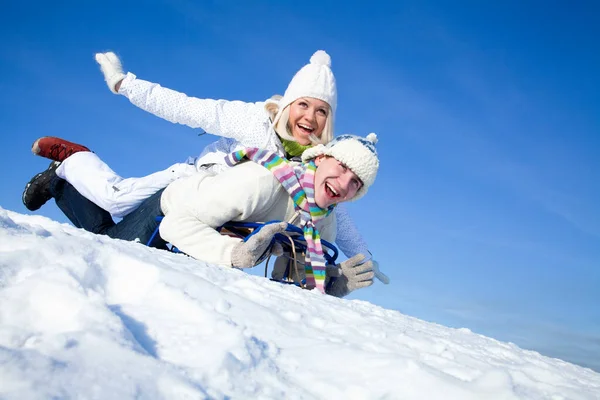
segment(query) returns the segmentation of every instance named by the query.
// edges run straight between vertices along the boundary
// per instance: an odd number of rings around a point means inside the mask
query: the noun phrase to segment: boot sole
[[[60,164],[60,162],[56,161],[52,161],[51,165],[46,170],[39,173],[32,177],[28,183],[26,185],[24,190],[22,194],[22,202],[25,207],[29,210],[32,211],[36,211],[42,207],[47,201],[40,205],[39,207],[35,208],[30,208],[27,204],[25,200],[25,198],[28,193],[28,191],[34,181],[36,180],[42,175],[48,171],[51,167],[52,166],[53,166],[55,170]],[[57,164],[59,165],[54,165]]]
[[[36,208],[30,208],[27,204],[25,200],[25,198],[28,193],[28,191],[34,181],[38,178],[43,174],[43,172],[37,174],[27,183],[22,195],[22,202],[25,207],[31,211],[35,211],[42,207],[41,206]]]

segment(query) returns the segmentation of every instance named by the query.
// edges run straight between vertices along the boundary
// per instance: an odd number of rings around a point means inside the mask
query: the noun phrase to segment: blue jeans
[[[131,241],[138,239],[142,244],[146,244],[159,224],[155,218],[163,215],[160,205],[160,199],[164,189],[160,190],[147,199],[135,210],[126,216],[116,224],[109,213],[81,195],[73,186],[63,179],[55,177],[50,184],[50,191],[55,199],[57,205],[75,226],[97,234],[102,234],[113,238]],[[158,234],[149,246],[166,249],[166,242]]]

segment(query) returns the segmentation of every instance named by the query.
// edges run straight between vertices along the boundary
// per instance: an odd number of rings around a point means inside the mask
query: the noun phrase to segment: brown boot
[[[42,137],[33,142],[32,149],[33,154],[53,160],[61,162],[76,152],[86,151],[90,151],[87,147],[55,137]]]

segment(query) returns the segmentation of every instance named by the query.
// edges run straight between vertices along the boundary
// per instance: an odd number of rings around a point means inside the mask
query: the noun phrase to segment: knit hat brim
[[[315,158],[321,155],[331,156],[346,166],[361,179],[363,185],[356,194],[350,201],[355,201],[364,196],[367,192],[370,186],[374,183],[379,167],[379,159],[374,145],[377,141],[377,137],[373,132],[365,138],[353,135],[342,135],[336,138],[327,145],[318,145],[305,151],[302,156],[302,161],[307,161]]]

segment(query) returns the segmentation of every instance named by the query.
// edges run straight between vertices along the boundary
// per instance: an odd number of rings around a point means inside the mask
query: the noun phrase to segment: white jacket
[[[226,155],[246,147],[257,147],[275,152],[285,158],[283,146],[278,136],[273,129],[269,116],[264,107],[265,102],[249,103],[238,101],[200,99],[163,87],[158,84],[138,79],[133,73],[128,73],[120,87],[119,93],[125,96],[136,106],[168,121],[186,125],[193,128],[200,128],[210,134],[223,137],[207,146],[195,161],[196,168],[200,171],[209,170],[216,173],[222,172],[228,168],[224,161]],[[347,213],[344,207],[338,206],[335,211],[338,221],[337,246],[348,258],[360,253],[370,258],[367,245]]]
[[[270,119],[265,107],[265,102],[250,103],[239,101],[233,101],[195,98],[144,80],[137,79],[134,74],[128,73],[121,85],[119,93],[127,97],[131,103],[144,110],[171,122],[186,125],[192,128],[199,128],[210,134],[223,137],[206,146],[195,162],[197,169],[202,170],[204,165],[215,164],[219,166],[215,172],[219,172],[227,168],[224,162],[225,155],[247,147],[254,147],[269,150],[275,152],[282,157],[286,155],[282,143],[272,127]]]
[[[295,213],[294,203],[289,194],[268,169],[251,161],[240,164],[217,175],[206,173],[180,179],[170,184],[163,193],[161,199],[161,207],[165,216],[160,226],[160,234],[162,238],[176,246],[185,253],[197,259],[214,264],[231,267],[231,251],[242,239],[221,235],[214,229],[230,221],[255,222],[265,222],[273,220],[288,221]],[[334,213],[317,223],[322,239],[334,242],[336,229],[335,214]]]

